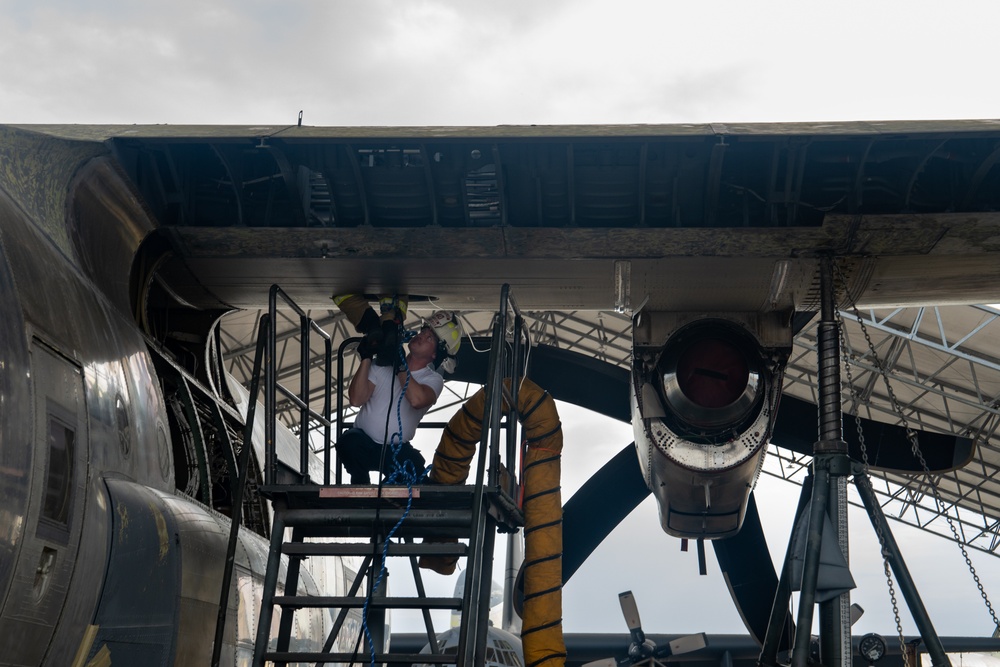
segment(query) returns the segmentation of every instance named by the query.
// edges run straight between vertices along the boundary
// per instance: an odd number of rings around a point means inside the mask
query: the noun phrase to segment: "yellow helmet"
[[[461,325],[454,313],[447,311],[438,311],[425,321],[425,325],[431,327],[438,339],[440,345],[449,356],[454,356],[459,349],[463,332]]]

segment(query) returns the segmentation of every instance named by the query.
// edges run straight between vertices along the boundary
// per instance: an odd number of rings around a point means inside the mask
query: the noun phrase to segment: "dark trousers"
[[[398,466],[402,466],[407,461],[411,462],[415,476],[419,478],[426,466],[424,457],[408,442],[402,443],[399,449],[398,462],[393,459],[392,444],[385,445],[384,458],[382,453],[383,445],[376,442],[360,429],[350,428],[342,434],[335,446],[338,459],[350,476],[350,484],[371,484],[369,472],[379,470],[380,459],[382,461],[381,472],[389,476]]]

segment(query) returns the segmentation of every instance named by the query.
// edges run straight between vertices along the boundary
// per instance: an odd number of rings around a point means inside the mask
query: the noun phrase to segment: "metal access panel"
[[[0,655],[19,664],[41,664],[46,658],[56,625],[66,604],[78,550],[83,519],[87,471],[88,439],[82,369],[36,338],[30,349],[33,407],[31,415],[33,433],[30,443],[33,453],[23,537],[18,553],[11,588],[3,610],[4,637],[0,639]]]
[[[111,547],[106,577],[99,608],[94,622],[99,628],[91,653],[91,658],[106,646],[114,664],[141,665],[145,667],[171,667],[174,663],[178,609],[178,592],[181,588],[181,551],[176,544],[178,530],[171,513],[164,508],[156,495],[145,487],[122,480],[108,480],[107,485],[110,499]]]

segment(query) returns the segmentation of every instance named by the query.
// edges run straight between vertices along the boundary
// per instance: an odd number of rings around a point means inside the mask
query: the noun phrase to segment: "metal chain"
[[[857,306],[852,303],[851,308],[864,336],[875,367],[882,379],[890,400],[892,410],[900,419],[911,445],[911,451],[921,465],[927,478],[937,510],[944,517],[959,548],[993,622],[995,628],[1000,628],[1000,622],[962,540],[952,518],[945,508],[944,502],[919,446],[917,435],[908,422],[888,378],[888,373],[877,355],[874,344]],[[835,269],[846,291],[846,281],[839,266],[835,263]],[[837,309],[839,319],[839,309]]]
[[[854,386],[843,320],[839,308],[834,303],[834,312],[838,327],[839,339],[851,404],[851,413],[854,417],[862,456],[863,472],[869,484],[871,479],[869,458],[862,423],[860,416],[858,396]],[[904,667],[911,667],[906,649],[898,604],[889,559],[889,553],[885,546],[885,538],[879,521],[872,521],[879,542],[885,576],[894,616],[900,649],[904,663]]]
[[[900,649],[900,654],[903,660],[904,667],[911,667],[908,653],[906,647],[905,639],[903,635],[899,608],[894,588],[890,564],[887,552],[883,547],[882,553],[883,557],[883,567],[890,595],[892,607]]]

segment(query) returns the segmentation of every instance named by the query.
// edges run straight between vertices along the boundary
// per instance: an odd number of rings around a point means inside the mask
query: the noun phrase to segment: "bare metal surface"
[[[885,121],[768,123],[684,124],[656,125],[643,124],[625,125],[514,125],[451,127],[418,126],[383,127],[332,127],[261,125],[257,126],[175,125],[18,125],[11,126],[46,135],[79,140],[102,140],[114,137],[177,138],[218,137],[248,138],[279,136],[299,138],[438,138],[475,136],[531,138],[605,136],[630,137],[747,134],[766,136],[812,134],[817,133],[846,135],[893,134],[903,132],[992,132],[1000,128],[1000,120]]]

